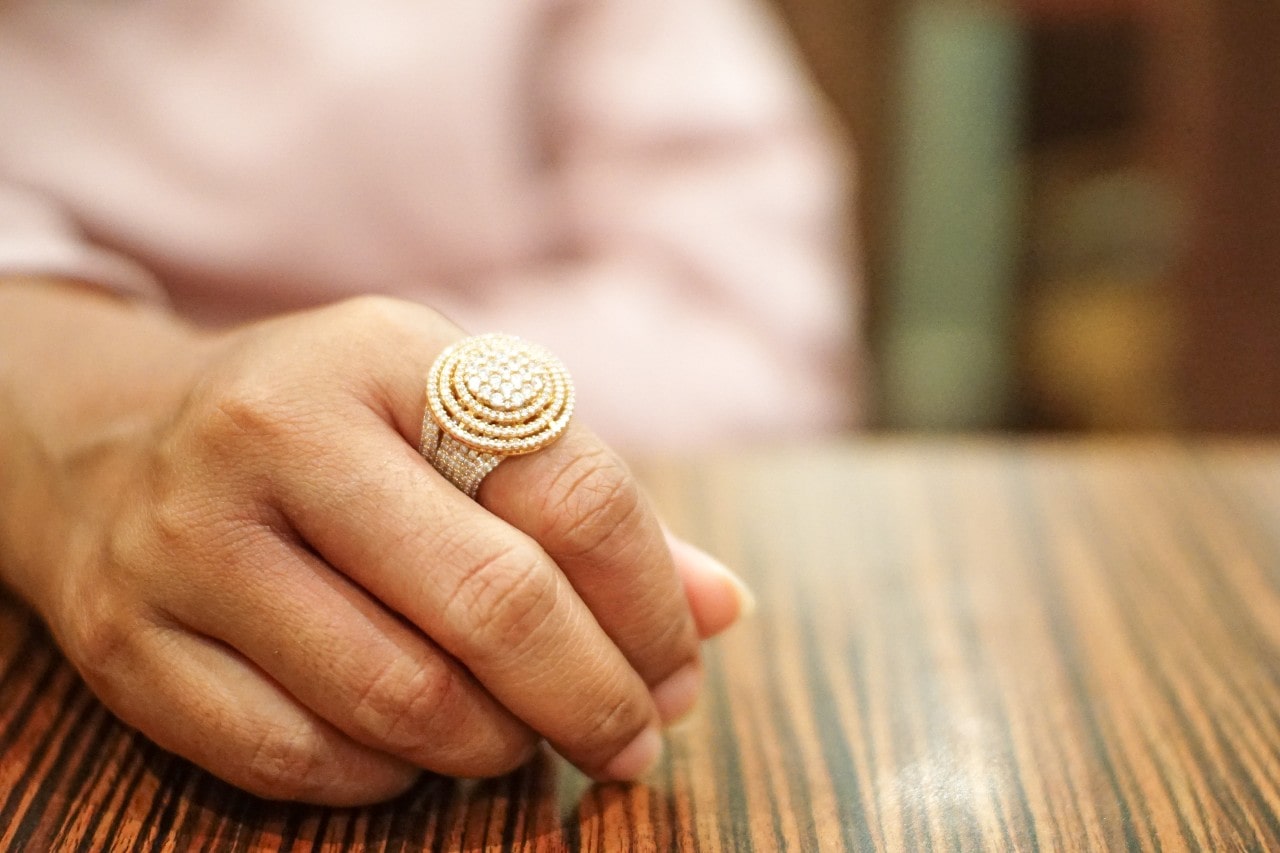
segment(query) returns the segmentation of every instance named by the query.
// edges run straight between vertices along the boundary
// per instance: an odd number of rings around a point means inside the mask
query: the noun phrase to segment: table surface
[[[0,599],[0,849],[380,849],[997,850],[1280,849],[1280,445],[1189,447],[1170,442],[1022,444],[875,442],[642,468],[642,476],[675,528],[740,568],[756,589],[762,606],[753,618],[711,645],[709,687],[699,712],[670,738],[669,756],[645,784],[594,786],[550,753],[506,778],[478,783],[431,777],[394,802],[364,809],[336,810],[257,801],[158,749],[105,713],[22,608]]]

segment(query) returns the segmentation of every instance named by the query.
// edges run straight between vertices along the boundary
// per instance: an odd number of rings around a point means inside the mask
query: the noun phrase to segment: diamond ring
[[[506,457],[531,453],[551,444],[561,436],[568,425],[574,406],[574,391],[566,368],[548,350],[506,334],[488,334],[463,339],[444,350],[433,363],[428,378],[420,451],[427,461],[459,489],[474,499],[481,481]]]

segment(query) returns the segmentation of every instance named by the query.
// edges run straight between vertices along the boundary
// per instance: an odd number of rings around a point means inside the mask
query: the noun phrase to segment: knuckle
[[[509,656],[512,649],[526,649],[529,639],[554,611],[559,590],[554,574],[544,570],[542,557],[528,545],[511,545],[481,559],[463,573],[447,600],[446,611],[457,615],[452,623],[463,627],[470,632],[476,647],[480,653]]]
[[[407,321],[407,303],[394,298],[378,295],[360,295],[344,301],[337,308],[337,321],[345,337],[363,347],[391,347],[402,345],[411,337],[412,331]]]
[[[257,795],[277,799],[307,799],[324,790],[326,781],[325,766],[321,751],[311,730],[303,725],[293,729],[273,728],[262,735],[252,747],[247,758],[241,766],[239,784]]]
[[[101,678],[119,669],[122,664],[132,653],[133,633],[126,628],[119,616],[112,613],[113,609],[101,601],[98,605],[84,608],[71,619],[64,642],[68,655],[82,675],[92,684],[98,683]]]
[[[367,736],[383,747],[425,766],[455,775],[482,777],[502,775],[525,763],[538,743],[538,737],[522,724],[507,725],[477,715],[477,706],[466,697],[466,675],[446,665],[403,667],[393,665],[383,669],[366,687],[355,704],[355,722]]]
[[[652,715],[651,707],[647,700],[632,695],[620,695],[601,705],[590,714],[583,729],[583,742],[605,761],[615,755],[645,729],[649,723]]]
[[[479,750],[467,757],[465,774],[480,777],[495,777],[504,775],[513,771],[527,762],[535,751],[538,741],[537,735],[527,733],[516,739],[511,739],[483,750]]]
[[[111,674],[120,671],[134,652],[139,632],[130,627],[134,609],[118,582],[122,567],[109,557],[110,542],[105,542],[92,556],[84,558],[66,577],[57,597],[58,618],[50,621],[68,658],[91,686],[100,687],[109,681]]]
[[[277,725],[262,733],[258,739],[250,744],[244,758],[230,766],[210,768],[252,794],[268,799],[295,801],[338,806],[362,805],[381,801],[401,793],[409,787],[418,776],[417,769],[386,756],[369,760],[373,756],[345,755],[328,747],[323,735],[308,722],[300,722],[291,727]]]
[[[167,645],[175,641],[179,633],[162,613],[150,611],[128,602],[120,594],[106,593],[97,598],[94,603],[80,606],[58,626],[58,640],[67,658],[92,691],[106,704],[114,708],[122,701],[128,704],[125,692],[136,679],[136,671],[147,658],[152,658]]]
[[[150,523],[149,527],[155,542],[165,554],[172,555],[184,551],[183,544],[192,540],[194,532],[202,529],[203,513],[197,511],[191,502],[182,499],[174,495],[169,495],[155,500],[149,507]]]
[[[198,460],[223,477],[288,454],[313,456],[326,446],[325,433],[328,427],[326,403],[320,396],[305,390],[301,379],[288,388],[281,377],[291,366],[287,365],[274,373],[265,369],[248,369],[203,391],[196,404],[189,407],[177,450],[182,454]]]
[[[327,335],[336,342],[328,354],[336,370],[345,371],[352,365],[397,363],[403,360],[405,351],[420,350],[424,346],[423,331],[418,315],[423,307],[394,298],[376,295],[361,295],[339,303],[329,315]],[[384,371],[375,370],[369,378],[373,388],[393,402],[404,393],[397,389],[395,380]],[[394,412],[395,406],[384,403]]]
[[[342,314],[350,321],[360,324],[371,322],[377,323],[394,322],[402,315],[404,303],[392,297],[375,294],[361,294],[345,300],[338,306]]]
[[[49,623],[67,657],[90,685],[101,694],[135,663],[142,650],[165,638],[171,626],[163,611],[154,606],[153,588],[147,585],[148,567],[156,561],[146,523],[128,523],[136,520],[131,515],[126,522],[111,525],[88,547],[69,562],[67,571],[55,588],[52,601],[55,615]]]
[[[454,716],[451,712],[461,688],[460,675],[448,666],[425,666],[419,663],[395,661],[381,669],[362,688],[354,703],[353,715],[356,722],[373,740],[398,751],[410,750],[423,744],[423,733],[431,729],[448,728],[447,720]]]
[[[548,490],[546,517],[551,528],[547,534],[563,544],[558,551],[571,559],[605,559],[627,542],[643,511],[644,501],[639,486],[623,462],[606,449],[601,449],[580,457],[562,471]]]
[[[661,662],[661,675],[650,682],[655,684],[660,682],[662,678],[673,674],[683,667],[700,661],[699,644],[691,621],[682,619],[659,619],[653,618],[645,623],[660,625],[657,629],[643,633],[634,639],[630,647],[637,658]],[[652,675],[651,669],[644,672],[647,678]],[[659,612],[656,607],[652,612]]]
[[[274,548],[266,547],[275,535],[266,524],[271,510],[254,502],[239,501],[225,486],[209,484],[204,489],[180,487],[153,498],[143,509],[142,522],[130,539],[140,540],[131,545],[119,544],[115,546],[123,572],[136,584],[160,584],[155,589],[192,589],[194,581],[230,577],[246,565],[262,566],[265,559],[274,559]],[[160,566],[179,564],[185,569],[180,577],[164,574]]]
[[[209,403],[210,415],[202,425],[209,438],[220,444],[228,442],[239,444],[247,439],[253,440],[276,436],[287,426],[288,418],[282,411],[278,396],[270,380],[252,373],[244,373],[211,392]]]

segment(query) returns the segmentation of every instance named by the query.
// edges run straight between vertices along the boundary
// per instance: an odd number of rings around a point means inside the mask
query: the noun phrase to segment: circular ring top
[[[574,408],[574,393],[568,372],[560,361],[547,350],[506,334],[488,334],[463,339],[444,350],[432,365],[427,385],[428,409],[443,432],[474,449],[502,456],[532,453],[554,442],[566,429]]]

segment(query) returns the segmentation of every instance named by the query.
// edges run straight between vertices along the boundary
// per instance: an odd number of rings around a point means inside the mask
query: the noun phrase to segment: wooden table
[[[0,604],[0,847],[120,849],[428,849],[967,850],[1280,849],[1280,446],[1190,448],[1170,443],[922,445],[890,442],[646,467],[643,475],[675,526],[741,568],[760,594],[759,613],[710,647],[710,684],[699,715],[671,737],[670,757],[645,785],[594,787],[550,754],[503,780],[472,784],[431,777],[399,800],[365,810],[331,810],[258,801],[160,751],[113,720],[92,698],[30,618],[13,603]]]

